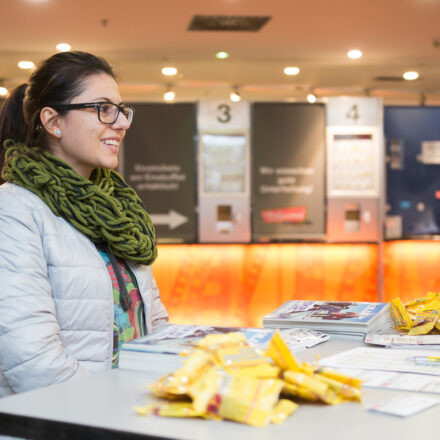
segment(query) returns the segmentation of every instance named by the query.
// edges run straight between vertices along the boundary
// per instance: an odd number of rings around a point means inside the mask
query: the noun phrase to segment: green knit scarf
[[[126,184],[121,176],[116,171],[105,169],[95,169],[89,180],[79,175],[66,163],[45,150],[36,150],[8,139],[4,144],[6,151],[2,177],[7,181],[25,188],[34,193],[44,201],[56,216],[62,217],[74,227],[83,233],[93,242],[98,244],[107,243],[109,250],[115,255],[130,261],[151,265],[157,256],[154,227],[140,199],[134,190]]]

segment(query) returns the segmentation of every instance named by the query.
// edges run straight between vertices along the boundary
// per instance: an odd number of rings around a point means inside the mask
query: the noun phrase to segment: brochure
[[[440,350],[440,335],[431,335],[433,334],[424,335],[391,334],[367,334],[364,342],[368,344],[384,346],[388,348],[394,348],[429,349]]]

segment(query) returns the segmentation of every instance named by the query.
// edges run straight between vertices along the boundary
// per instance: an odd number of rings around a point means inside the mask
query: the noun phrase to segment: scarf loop
[[[92,241],[97,244],[106,244],[109,251],[115,255],[131,262],[151,265],[157,257],[154,227],[140,198],[132,188],[126,184],[121,175],[110,169],[95,169],[89,180],[76,173],[71,166],[45,150],[31,149],[12,140],[6,140],[3,145],[6,150],[2,177],[7,181],[25,188],[38,196],[51,210],[57,216],[63,218]]]

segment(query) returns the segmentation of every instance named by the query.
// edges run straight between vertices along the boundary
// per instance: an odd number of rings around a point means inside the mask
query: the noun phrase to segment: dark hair
[[[41,124],[40,115],[41,109],[59,104],[66,104],[83,91],[84,80],[94,74],[105,73],[116,79],[116,75],[108,62],[102,58],[85,52],[74,51],[72,52],[62,52],[54,55],[40,63],[31,75],[28,84],[22,84],[12,91],[9,97],[2,104],[0,111],[0,171],[3,167],[4,155],[4,140],[11,139],[17,142],[24,143],[32,148],[46,148],[46,134]],[[64,114],[63,110],[57,113]]]

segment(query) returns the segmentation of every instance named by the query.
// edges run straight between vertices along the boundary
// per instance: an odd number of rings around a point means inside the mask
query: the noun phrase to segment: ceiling
[[[17,61],[24,59],[38,62],[56,52],[55,44],[68,41],[74,50],[84,50],[107,57],[119,73],[123,100],[161,100],[168,83],[172,83],[178,101],[193,101],[204,97],[225,98],[233,86],[239,87],[241,95],[252,100],[304,101],[307,94],[313,92],[318,98],[337,95],[356,95],[383,96],[385,103],[440,105],[440,0],[155,0],[0,0],[2,21],[0,28],[0,77],[8,89],[26,81],[29,73],[18,68]],[[213,15],[267,15],[272,17],[259,32],[232,32],[188,31],[192,16],[201,14]],[[378,81],[377,77],[400,77],[406,70],[417,70],[421,77],[415,81]],[[179,74],[170,81],[160,73],[164,64],[178,67]],[[362,50],[364,56],[358,60],[349,60],[345,53],[354,47]],[[282,73],[285,66],[297,66],[302,70],[298,76],[288,77]],[[232,55],[226,60],[216,60],[215,53],[220,50],[228,51]]]

